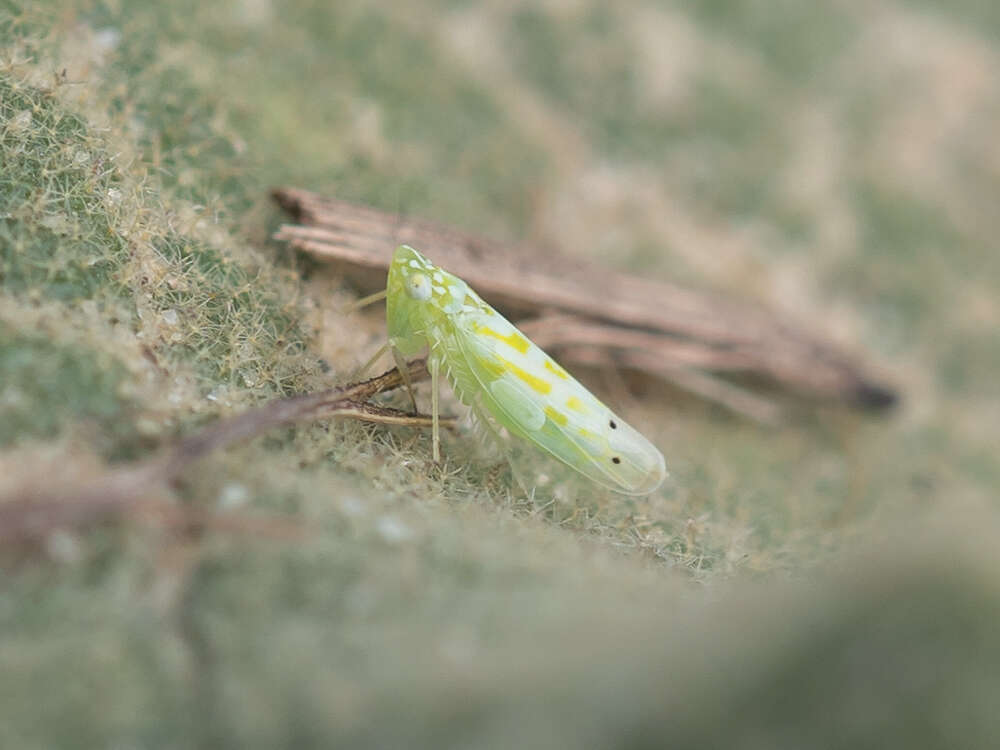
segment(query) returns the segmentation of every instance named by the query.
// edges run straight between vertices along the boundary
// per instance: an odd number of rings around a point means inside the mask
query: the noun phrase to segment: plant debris
[[[190,465],[211,453],[238,442],[248,440],[281,425],[321,419],[344,418],[387,424],[430,426],[431,415],[406,412],[370,402],[374,396],[399,388],[405,383],[398,370],[394,369],[367,380],[314,393],[278,399],[230,418],[220,420],[194,434],[176,441],[151,458],[103,473],[92,481],[69,489],[39,482],[0,499],[0,544],[38,542],[61,528],[86,526],[130,510],[153,511],[164,521],[176,523],[179,516],[188,521],[223,529],[247,530],[263,527],[249,519],[211,518],[206,513],[179,509],[165,500],[164,493],[169,483],[181,477]],[[428,378],[425,359],[409,363],[410,382],[419,382]],[[455,418],[441,417],[441,423],[447,427],[454,426]]]
[[[502,246],[486,239],[427,221],[392,214],[294,188],[273,189],[272,197],[300,223],[282,225],[274,237],[316,257],[348,265],[363,272],[353,278],[366,292],[384,286],[384,276],[366,272],[387,269],[393,247],[405,243],[427,252],[435,263],[458,275],[514,320],[535,342],[564,361],[591,365],[628,368],[661,378],[755,420],[772,424],[780,419],[780,407],[771,399],[714,376],[753,376],[812,399],[839,400],[864,408],[885,409],[899,400],[895,390],[879,381],[857,357],[843,352],[816,333],[806,331],[772,313],[743,302],[661,281],[641,278],[590,265],[550,249]]]

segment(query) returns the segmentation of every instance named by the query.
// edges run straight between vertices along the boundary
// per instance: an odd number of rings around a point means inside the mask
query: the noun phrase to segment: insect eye
[[[427,276],[421,273],[416,273],[409,277],[406,286],[407,292],[411,298],[421,301],[429,299],[432,293],[431,284]]]
[[[609,427],[612,429],[617,429],[617,425],[615,421],[613,419],[609,421]]]

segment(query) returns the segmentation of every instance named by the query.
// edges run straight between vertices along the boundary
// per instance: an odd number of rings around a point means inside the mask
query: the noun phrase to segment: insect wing
[[[666,474],[662,455],[648,440],[618,417],[497,312],[477,298],[478,309],[459,313],[454,333],[460,355],[479,385],[481,404],[509,431],[535,444],[597,483],[627,494],[647,494],[659,486]]]

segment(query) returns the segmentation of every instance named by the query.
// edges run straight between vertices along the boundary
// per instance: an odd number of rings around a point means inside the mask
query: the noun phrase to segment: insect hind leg
[[[518,440],[507,432],[480,403],[473,401],[470,406],[472,412],[474,429],[483,449],[499,454],[501,465],[506,464],[515,482],[528,499],[532,497],[535,489],[534,484],[521,468],[521,462],[518,455]]]

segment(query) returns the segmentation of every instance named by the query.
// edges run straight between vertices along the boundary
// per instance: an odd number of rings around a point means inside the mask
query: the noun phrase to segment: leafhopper
[[[662,454],[652,443],[613,412],[473,291],[463,280],[434,265],[416,250],[404,244],[396,249],[389,271],[386,289],[388,344],[406,380],[405,358],[427,349],[432,391],[432,446],[434,461],[440,461],[439,416],[439,386],[442,373],[447,378],[457,396],[488,430],[499,437],[501,429],[532,444],[601,485],[625,494],[642,495],[655,491],[667,474]]]

